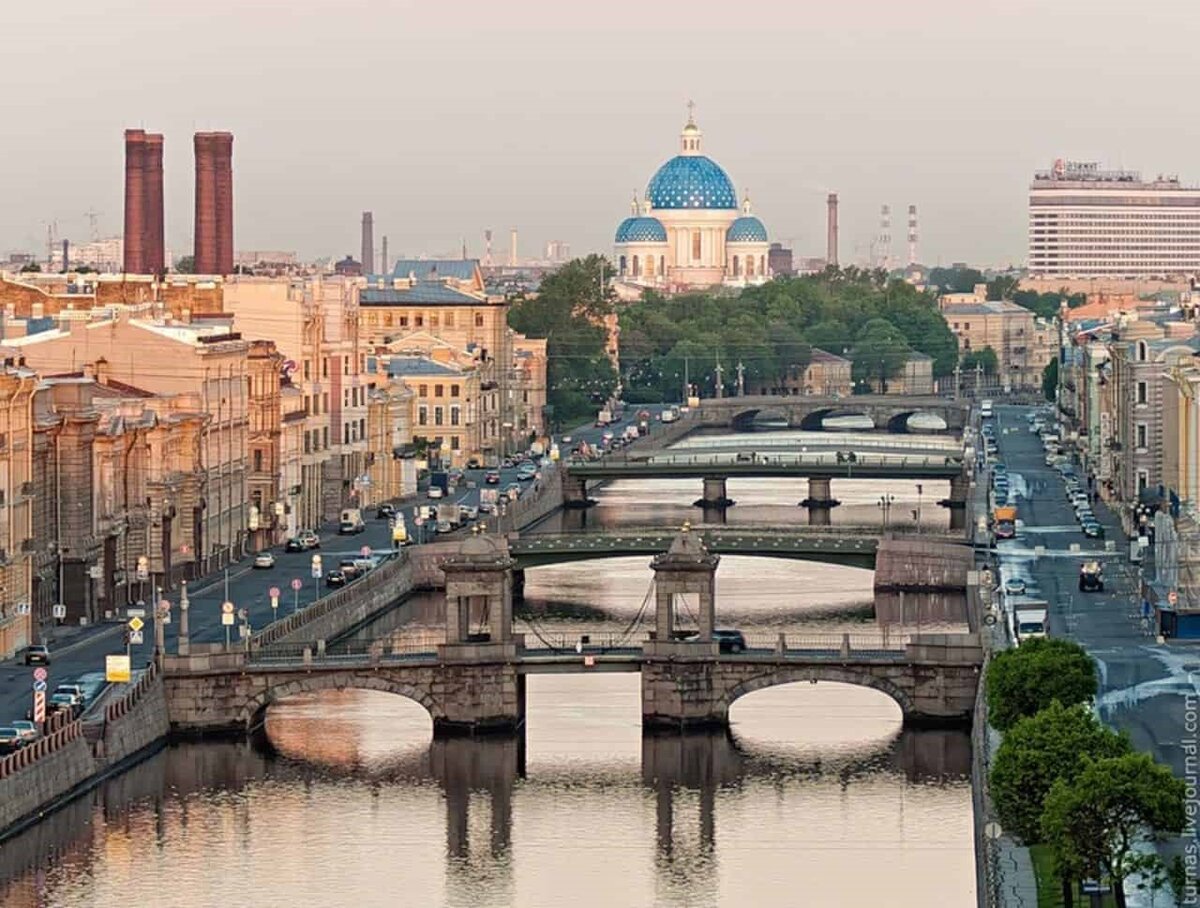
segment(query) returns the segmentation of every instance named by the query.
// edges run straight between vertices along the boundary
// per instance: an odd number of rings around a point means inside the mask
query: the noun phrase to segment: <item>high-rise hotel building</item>
[[[1032,278],[1144,278],[1200,275],[1200,188],[1185,186],[1173,176],[1144,181],[1136,171],[1102,171],[1096,163],[1057,161],[1051,171],[1037,172],[1030,187],[1028,266]]]

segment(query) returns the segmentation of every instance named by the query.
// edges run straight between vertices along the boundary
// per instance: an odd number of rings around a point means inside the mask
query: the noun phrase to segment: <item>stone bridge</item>
[[[854,415],[869,418],[877,430],[907,432],[909,418],[919,414],[937,418],[946,428],[939,430],[952,434],[960,434],[969,421],[969,402],[934,396],[864,395],[847,397],[799,396],[793,397],[771,396],[752,396],[703,400],[700,404],[696,421],[699,427],[748,429],[756,419],[786,420],[788,427],[820,431],[824,418]],[[921,432],[939,431],[922,427]]]
[[[641,672],[644,726],[648,728],[681,728],[725,725],[730,705],[746,693],[779,684],[827,681],[856,684],[880,690],[895,700],[909,723],[968,723],[984,655],[977,635],[929,635],[897,640],[807,639],[789,642],[781,635],[771,644],[724,652],[715,634],[715,571],[720,558],[686,527],[652,563],[655,573],[655,626],[644,642],[599,646],[528,648],[512,628],[513,560],[503,536],[473,535],[457,555],[441,564],[446,578],[445,642],[434,649],[400,650],[382,641],[359,652],[332,656],[307,646],[297,651],[282,646],[241,652],[199,651],[164,658],[164,676],[171,727],[180,732],[248,731],[258,725],[270,704],[286,696],[328,689],[362,688],[389,692],[412,699],[431,713],[436,735],[518,730],[525,721],[525,678],[535,673]],[[680,628],[676,615],[684,596],[695,600],[698,629]]]

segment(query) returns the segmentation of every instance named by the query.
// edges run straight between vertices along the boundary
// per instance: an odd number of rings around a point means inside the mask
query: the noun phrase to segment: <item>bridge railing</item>
[[[859,655],[884,654],[903,654],[912,638],[912,634],[905,632],[892,633],[882,630],[877,631],[834,633],[781,632],[772,634],[763,632],[745,634],[747,650],[756,652],[773,651],[786,655],[790,654],[847,652]]]
[[[437,658],[437,645],[426,642],[405,643],[386,640],[377,640],[353,645],[340,645],[333,649],[323,650],[308,643],[292,644],[276,644],[268,648],[252,653],[249,659],[250,665],[277,665],[313,664],[326,665],[344,663],[383,662],[402,661],[420,658]]]
[[[928,537],[933,540],[961,540],[964,534],[945,532],[901,524],[889,525],[886,529],[857,525],[782,525],[690,524],[690,532],[707,537],[733,536],[740,537],[783,535],[790,537],[826,537],[835,538],[848,537],[877,538],[882,535],[913,536]],[[678,534],[679,527],[668,525],[653,526],[615,527],[611,529],[573,529],[544,533],[530,533],[520,537],[519,545],[536,544],[540,539],[550,542],[566,538],[585,540],[589,538],[602,539],[647,536],[657,537]]]
[[[28,767],[39,760],[55,752],[83,734],[83,723],[81,719],[75,719],[50,731],[53,726],[47,724],[45,733],[30,744],[0,759],[0,780]]]

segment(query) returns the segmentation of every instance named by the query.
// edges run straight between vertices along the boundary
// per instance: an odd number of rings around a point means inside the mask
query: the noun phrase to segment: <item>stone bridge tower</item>
[[[700,655],[717,653],[717,645],[712,641],[715,622],[715,575],[720,557],[709,552],[698,535],[693,532],[686,522],[666,553],[654,557],[651,566],[655,574],[656,624],[654,639],[647,642],[644,650],[647,655],[669,656],[675,654]],[[680,609],[691,610],[690,602],[695,604],[699,635],[685,640],[676,639],[676,620]]]
[[[446,640],[439,653],[443,660],[486,656],[496,658],[515,658],[519,642],[513,635],[513,598],[512,569],[513,563],[504,536],[481,534],[476,526],[474,533],[462,545],[460,552],[440,565],[446,577],[445,593],[446,611]]]

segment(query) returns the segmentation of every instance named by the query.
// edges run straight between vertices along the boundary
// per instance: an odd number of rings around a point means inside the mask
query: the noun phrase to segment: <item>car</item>
[[[25,746],[27,742],[18,729],[12,726],[4,726],[0,728],[0,754],[10,754],[19,750]]]
[[[536,469],[532,468],[519,470],[516,479],[520,482],[532,481],[536,475]]]
[[[464,471],[460,468],[452,468],[448,473],[448,477],[449,481],[455,484],[461,483],[464,478]]]
[[[357,579],[363,573],[358,562],[360,560],[353,557],[345,557],[340,560],[337,570],[339,570],[346,576],[347,582]]]
[[[387,502],[379,505],[376,511],[376,519],[390,519],[395,517],[397,512],[395,507]]]
[[[1104,538],[1104,530],[1101,524],[1094,520],[1082,522],[1082,529],[1085,535],[1090,538]]]
[[[515,465],[514,460],[510,457],[505,457],[501,463],[501,469],[511,469]]]
[[[736,654],[744,652],[747,648],[744,634],[737,630],[730,630],[714,629],[713,638],[718,644],[719,653],[727,653]]]
[[[337,588],[344,587],[349,580],[343,570],[335,569],[327,572],[325,576],[325,584],[327,588]]]
[[[439,520],[436,525],[436,532],[439,534],[447,534],[453,531],[454,527],[448,520]]]
[[[61,683],[54,689],[53,694],[68,694],[74,697],[81,704],[85,703],[86,699],[82,685],[74,683],[68,682],[66,683]]]
[[[1004,591],[1006,595],[1013,596],[1025,595],[1027,587],[1025,581],[1020,578],[1010,578],[1004,582]]]
[[[35,644],[27,647],[24,653],[24,664],[28,666],[34,664],[49,665],[51,661],[50,651],[46,645]]]
[[[1005,462],[997,460],[993,463],[992,468],[994,474],[1000,474],[1007,475],[1007,467]]]
[[[488,470],[485,475],[485,483],[491,485],[498,485],[501,480],[501,473],[497,470]]]
[[[12,727],[16,729],[27,742],[35,740],[39,737],[40,733],[38,727],[33,721],[25,720],[15,720],[9,723]]]
[[[460,505],[459,509],[460,517],[460,521],[473,521],[477,519],[479,514],[479,509],[477,506],[465,505]]]
[[[564,435],[561,439],[561,443],[565,445],[571,444],[573,440],[573,436],[569,435]]]
[[[445,491],[439,486],[431,486],[427,489],[427,497],[430,499],[439,499],[444,497]]]
[[[47,703],[47,712],[51,713],[63,711],[74,717],[79,712],[81,705],[75,696],[68,694],[60,694],[56,693],[51,696]]]
[[[505,489],[504,491],[508,498],[514,501],[518,499],[520,495],[520,486],[515,483],[510,483]]]
[[[320,538],[313,530],[303,530],[298,534],[298,538],[304,550],[320,548]]]
[[[257,554],[254,559],[253,564],[253,569],[270,569],[275,567],[276,562],[275,557],[270,551],[265,551]]]
[[[493,502],[486,500],[481,500],[478,506],[479,513],[485,514],[492,513],[495,509]]]

